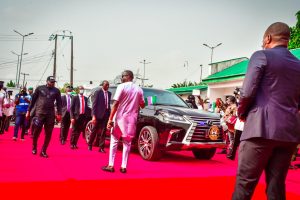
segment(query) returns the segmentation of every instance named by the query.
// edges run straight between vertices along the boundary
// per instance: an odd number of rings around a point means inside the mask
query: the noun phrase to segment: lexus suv
[[[159,89],[147,88],[142,88],[143,90],[145,99],[155,97],[156,101],[154,101],[152,105],[147,105],[144,109],[140,109],[137,125],[136,135],[133,141],[136,145],[140,154],[143,159],[152,161],[160,159],[165,151],[172,151],[191,150],[196,159],[211,159],[214,155],[216,151],[216,148],[222,148],[226,146],[224,133],[220,124],[220,116],[217,114],[190,108],[186,102],[173,92]],[[86,139],[88,141],[93,124],[90,121],[87,125],[85,133]],[[115,86],[111,86],[108,90],[112,92],[112,98],[116,89]],[[90,99],[93,100],[93,91]]]

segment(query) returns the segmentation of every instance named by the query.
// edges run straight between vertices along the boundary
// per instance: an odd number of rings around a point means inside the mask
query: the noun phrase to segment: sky
[[[202,78],[208,77],[208,69],[211,57],[211,49],[202,44],[215,45],[223,43],[214,49],[213,62],[243,57],[250,57],[254,51],[261,49],[262,37],[264,32],[269,25],[278,21],[286,22],[289,26],[296,26],[296,13],[300,8],[299,0],[197,0],[55,0],[50,1],[42,0],[0,0],[0,80],[8,81],[16,79],[17,57],[11,51],[21,55],[22,37],[12,30],[16,30],[24,35],[31,32],[35,34],[25,37],[23,53],[29,53],[23,57],[21,72],[30,74],[26,78],[28,86],[34,86],[45,83],[46,78],[53,73],[53,59],[54,41],[48,41],[50,34],[67,34],[72,33],[74,40],[74,85],[84,85],[92,81],[97,85],[103,80],[112,80],[124,70],[128,69],[143,78],[144,70],[143,59],[150,63],[145,66],[145,85],[152,85],[156,88],[169,88],[175,83],[179,83],[184,81],[199,82],[200,78],[200,65],[204,66]],[[70,55],[71,43],[69,38],[58,37],[57,54],[57,83],[60,87],[70,80]],[[23,82],[23,75],[19,81]]]

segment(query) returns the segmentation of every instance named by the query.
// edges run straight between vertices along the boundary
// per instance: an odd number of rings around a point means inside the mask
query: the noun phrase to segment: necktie
[[[108,98],[106,90],[105,92],[105,96],[104,94],[105,98],[105,106],[108,110]]]
[[[84,114],[84,97],[85,96],[81,95],[81,114]]]
[[[71,96],[67,95],[67,110],[69,113],[70,109],[70,97]]]

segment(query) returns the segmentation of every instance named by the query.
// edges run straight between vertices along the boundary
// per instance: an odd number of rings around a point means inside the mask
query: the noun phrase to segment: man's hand
[[[107,124],[107,129],[111,129],[113,127],[114,123],[112,120],[109,120]]]
[[[96,118],[97,117],[93,116],[92,121],[92,122],[95,126],[96,122]]]
[[[56,118],[57,121],[60,122],[62,118],[61,115],[57,115]]]
[[[26,119],[29,120],[30,118],[30,112],[28,110],[26,113]]]
[[[75,123],[75,119],[71,119],[71,124],[74,125]]]

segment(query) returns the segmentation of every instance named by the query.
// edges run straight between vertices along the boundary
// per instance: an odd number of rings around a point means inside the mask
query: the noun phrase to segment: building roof
[[[244,78],[245,75],[247,71],[249,60],[244,60],[225,69],[221,71],[211,75],[204,79],[203,80],[204,83],[214,83],[228,81],[237,79]],[[294,55],[299,59],[300,59],[300,48],[296,48],[298,49],[293,49],[289,51]]]
[[[195,89],[203,91],[207,90],[207,87],[209,86],[205,85],[198,85],[196,86],[181,87],[179,88],[171,88],[167,89],[167,90],[175,92],[177,94],[188,94],[193,93],[191,92]]]
[[[209,64],[210,65],[212,65],[226,62],[231,61],[242,59],[249,59],[246,57],[241,57],[237,58],[227,60],[221,61],[220,61]]]

